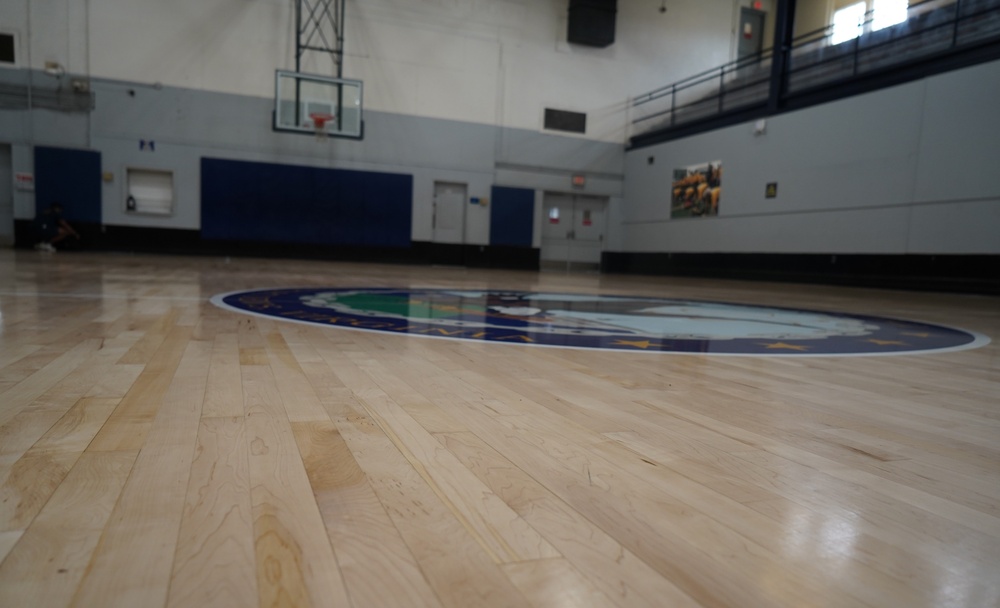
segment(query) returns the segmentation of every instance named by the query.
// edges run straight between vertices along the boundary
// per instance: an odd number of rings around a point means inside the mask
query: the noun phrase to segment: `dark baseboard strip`
[[[827,284],[911,290],[973,293],[1000,295],[1000,255],[836,254],[675,253],[646,253],[604,252],[602,259],[602,271],[609,273],[682,276]]]
[[[1000,255],[835,254],[681,253],[648,253],[604,252],[600,269],[606,273],[679,276],[828,284],[884,288],[1000,295]],[[448,265],[475,268],[493,268],[537,271],[540,267],[540,250],[536,248],[414,242],[407,248],[318,245],[314,244],[202,240],[200,231],[82,224],[74,226],[82,235],[80,242],[68,242],[64,248],[91,251],[113,251],[163,254],[308,259],[425,265]],[[16,247],[31,248],[35,243],[33,224],[30,220],[15,220]]]
[[[60,248],[85,251],[112,251],[162,254],[307,259],[426,265],[449,265],[482,268],[497,268],[527,270],[539,270],[540,250],[535,248],[414,242],[408,247],[378,247],[275,242],[260,242],[204,240],[198,230],[147,228],[75,223],[74,227],[83,237],[78,241],[68,241]],[[32,248],[37,241],[32,220],[15,220],[15,246],[19,248]]]
[[[538,271],[540,267],[540,248],[493,245],[472,245],[413,242],[412,248],[420,262],[435,265],[450,265],[477,268],[488,268]]]

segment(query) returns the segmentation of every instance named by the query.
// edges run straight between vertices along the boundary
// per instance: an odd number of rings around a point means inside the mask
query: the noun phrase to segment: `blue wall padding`
[[[36,214],[40,213],[53,203],[58,202],[63,206],[62,217],[71,223],[75,222],[99,224],[102,220],[101,189],[101,154],[96,151],[38,146],[34,148],[34,165]]]
[[[335,169],[207,158],[201,158],[201,236],[210,240],[232,240],[341,245],[407,247],[411,246],[412,201],[413,179],[411,175]]]
[[[531,189],[493,186],[491,196],[492,200],[491,207],[490,244],[496,245],[531,247],[533,231],[535,191]]]

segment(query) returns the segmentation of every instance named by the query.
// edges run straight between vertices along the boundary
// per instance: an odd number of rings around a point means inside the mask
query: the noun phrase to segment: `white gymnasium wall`
[[[734,25],[740,5],[749,5],[751,0],[668,0],[668,12],[661,14],[657,0],[619,0],[615,44],[603,50],[566,44],[568,0],[347,0],[345,76],[365,80],[365,107],[378,111],[540,131],[544,106],[588,112],[588,139],[623,142],[626,98],[728,61],[734,51]],[[73,73],[110,79],[272,98],[274,69],[294,67],[294,0],[4,0],[0,26],[17,30],[34,68],[41,69],[46,61],[56,61]],[[330,74],[331,66],[323,55],[307,57],[302,71]]]
[[[675,252],[1000,254],[1000,175],[995,166],[1000,154],[1000,116],[995,109],[1000,96],[1000,62],[991,62],[768,119],[765,135],[755,136],[750,123],[626,152],[625,203],[621,216],[624,252]],[[724,163],[719,217],[670,219],[672,169],[715,160]],[[767,200],[764,189],[769,182],[778,182],[778,197]]]
[[[794,31],[796,35],[802,35],[822,28],[828,25],[832,16],[832,0],[797,0],[794,24]]]
[[[77,0],[0,0],[0,31],[15,33],[17,67],[43,69],[47,62],[57,62],[67,73],[86,74],[90,73],[89,55],[87,2]]]

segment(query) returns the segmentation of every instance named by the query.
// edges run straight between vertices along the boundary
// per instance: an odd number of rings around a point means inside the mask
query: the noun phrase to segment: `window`
[[[845,7],[835,11],[833,19],[833,27],[832,44],[838,44],[856,38],[861,35],[866,11],[867,9],[865,2],[860,2]]]
[[[0,33],[0,64],[16,64],[15,49],[15,38],[13,34],[7,33]]]
[[[871,31],[875,31],[907,21],[908,0],[867,0],[845,6],[835,11],[833,17],[833,25],[832,44],[838,44],[856,38],[862,34],[869,23]]]
[[[879,30],[906,21],[908,16],[908,0],[875,0],[873,9],[874,13],[873,17],[872,30]]]

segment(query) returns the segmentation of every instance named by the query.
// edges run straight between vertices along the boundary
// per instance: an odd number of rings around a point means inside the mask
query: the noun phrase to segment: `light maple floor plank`
[[[109,606],[163,605],[167,599],[173,562],[192,468],[209,361],[209,349],[204,343],[185,341],[175,335],[176,344],[170,346],[182,351],[182,361],[175,365],[172,354],[165,366],[171,373],[163,383],[164,389],[148,429],[141,429],[142,440],[141,449],[105,529],[94,551],[85,575],[73,598],[73,606]]]
[[[251,493],[258,587],[262,606],[280,605],[301,606],[348,605],[347,592],[329,539],[325,533],[319,507],[313,497],[305,466],[301,458],[284,405],[270,368],[266,365],[253,364],[244,369]],[[266,361],[266,353],[253,361]]]
[[[49,501],[0,566],[0,606],[63,606],[68,605],[87,567],[136,458],[136,452],[96,452],[83,455]]]
[[[721,607],[840,606],[956,608],[1000,606],[1000,299],[993,297],[711,280],[318,262],[0,251],[0,596],[0,606],[332,606],[353,608],[511,606]],[[549,349],[440,340],[308,326],[226,312],[207,303],[213,294],[235,290],[305,286],[424,287],[622,294],[756,304],[896,317],[962,327],[995,339],[983,348],[958,352],[871,358],[735,358]]]
[[[367,476],[358,464],[333,422],[329,420],[293,423],[293,429],[309,479],[353,604],[359,606],[432,607],[440,604],[417,563],[368,482]]]
[[[258,596],[254,552],[246,434],[243,416],[227,418],[203,417],[200,422],[198,437],[172,571],[167,605],[171,607],[202,606],[231,606],[235,608],[256,605]]]
[[[594,608],[614,605],[609,599],[594,588],[585,576],[578,571],[563,557],[506,564],[503,567],[507,575],[534,606],[544,607],[551,606],[571,606],[583,608]]]

